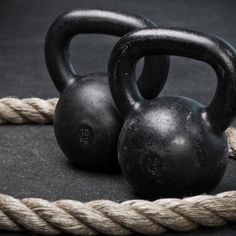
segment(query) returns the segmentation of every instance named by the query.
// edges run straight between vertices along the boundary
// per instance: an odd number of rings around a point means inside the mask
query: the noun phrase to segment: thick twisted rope
[[[234,128],[228,128],[225,133],[226,133],[227,138],[228,142],[229,156],[234,159],[236,159],[236,129]]]
[[[71,200],[62,200],[54,202],[50,202],[42,199],[32,198],[27,198],[19,200],[9,196],[0,194],[0,229],[14,231],[29,231],[34,233],[50,235],[57,235],[63,233],[69,233],[75,235],[95,235],[100,233],[110,235],[129,235],[133,233],[139,233],[149,235],[155,235],[160,234],[168,230],[183,232],[194,230],[201,226],[211,227],[213,228],[222,226],[229,222],[236,222],[236,191],[231,191],[218,194],[214,196],[208,195],[202,195],[180,199],[161,199],[153,202],[142,200],[131,200],[120,203],[104,200],[98,200],[85,203]]]
[[[46,100],[41,99],[37,98],[28,98],[22,99],[7,97],[0,99],[0,124],[10,123],[17,124],[34,123],[45,124],[53,122],[54,112],[56,105],[58,101],[58,98],[54,98]],[[231,158],[236,158],[236,129],[230,127],[226,132],[228,140],[229,148],[229,154]]]
[[[19,124],[30,123],[39,123],[41,124],[52,123],[54,114],[55,107],[59,99],[55,98],[45,100],[37,98],[29,98],[21,99],[9,97],[5,98],[0,99],[0,124],[9,123]]]

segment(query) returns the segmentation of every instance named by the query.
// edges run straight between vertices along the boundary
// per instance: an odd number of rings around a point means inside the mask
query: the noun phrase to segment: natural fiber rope
[[[193,230],[201,226],[211,227],[213,228],[222,226],[229,222],[236,222],[236,191],[231,191],[218,194],[214,196],[208,195],[202,195],[181,199],[161,199],[153,202],[142,200],[131,200],[120,203],[104,200],[98,200],[85,203],[71,200],[62,200],[54,202],[50,202],[42,199],[30,198],[19,200],[9,196],[0,194],[0,229],[15,231],[21,231],[26,230],[34,233],[50,235],[56,235],[62,233],[69,233],[75,235],[94,235],[101,233],[111,235],[129,235],[133,232],[150,235],[156,235],[164,232],[168,230],[184,232]]]
[[[49,202],[43,199],[29,198],[19,200],[7,195],[0,194],[0,229],[12,231],[27,231],[40,234],[51,235],[55,235],[63,233],[68,233],[76,235],[95,235],[100,233],[112,235],[129,235],[133,233],[138,233],[152,235],[156,235],[164,232],[169,229],[173,231],[190,231],[195,229],[199,226],[216,227],[222,226],[229,222],[236,222],[236,191],[231,191],[218,194],[214,196],[208,195],[202,195],[181,199],[161,199],[153,202],[141,200],[132,200],[121,203],[118,203],[106,200],[97,200],[86,203],[70,200],[62,200],[54,202]],[[0,124],[9,123],[21,124],[28,123],[52,123],[55,109],[58,99],[56,98],[45,100],[37,98],[18,99],[16,98],[2,98],[0,101]],[[229,145],[229,153],[231,157],[236,158],[236,129],[230,127],[226,132]]]
[[[226,133],[227,138],[228,142],[229,156],[234,159],[236,159],[236,129],[234,128],[228,128],[225,133]]]
[[[54,114],[55,107],[59,99],[55,98],[45,100],[37,98],[29,98],[21,99],[9,97],[4,98],[0,99],[0,124],[9,123],[21,124],[28,123],[39,123],[41,124],[52,123]]]

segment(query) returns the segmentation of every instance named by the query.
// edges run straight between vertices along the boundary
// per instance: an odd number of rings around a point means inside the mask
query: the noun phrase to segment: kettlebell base
[[[144,103],[139,107],[139,110],[131,112],[125,122],[120,134],[118,148],[118,157],[121,168],[126,178],[136,193],[145,198],[176,197],[182,197],[211,192],[219,182],[223,176],[226,168],[228,156],[228,147],[226,138],[224,134],[216,132],[206,120],[204,106],[191,99],[180,97],[165,96],[167,97],[160,97],[155,100]]]
[[[104,73],[95,73],[79,79],[79,81],[72,84],[62,93],[55,112],[54,131],[59,145],[63,152],[72,163],[78,167],[88,170],[99,171],[105,172],[106,171],[111,172],[119,170],[117,155],[117,142],[120,130],[123,122],[118,111],[114,105],[108,86],[107,78]]]

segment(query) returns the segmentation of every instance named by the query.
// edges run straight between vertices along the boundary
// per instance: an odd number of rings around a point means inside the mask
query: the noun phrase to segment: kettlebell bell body
[[[128,34],[118,42],[111,54],[109,66],[109,78],[111,91],[115,102],[124,118],[125,122],[120,134],[118,148],[118,158],[124,174],[136,193],[146,198],[169,197],[180,197],[210,192],[220,181],[225,171],[228,155],[227,141],[224,132],[231,122],[235,115],[236,107],[236,50],[221,39],[205,34],[192,31],[177,29],[145,29]],[[215,69],[218,79],[218,87],[214,98],[209,106],[207,107],[191,99],[183,97],[168,96],[158,97],[150,101],[144,100],[136,88],[133,71],[134,65],[141,56],[154,54],[165,54],[188,57],[207,62]],[[127,45],[126,50],[121,50]]]
[[[154,25],[153,23],[141,17],[116,12],[101,10],[76,10],[63,14],[53,23],[48,32],[45,44],[45,54],[47,67],[53,81],[60,94],[60,98],[55,111],[54,126],[55,134],[59,145],[66,156],[75,164],[80,167],[91,170],[106,171],[111,171],[118,169],[117,152],[117,141],[123,122],[119,112],[114,104],[109,88],[107,75],[104,73],[95,73],[83,76],[76,74],[71,64],[69,56],[69,45],[72,37],[78,34],[93,33],[107,34],[117,36],[122,36],[135,29],[139,29]],[[152,56],[145,59],[144,66],[140,78],[137,82],[143,96],[149,99],[155,97],[162,88],[165,82],[169,67],[169,58],[165,56]],[[143,79],[149,77],[150,81]],[[157,83],[157,86],[152,86]]]

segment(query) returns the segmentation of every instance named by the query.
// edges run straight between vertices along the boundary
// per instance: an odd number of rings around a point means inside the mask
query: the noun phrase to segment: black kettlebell
[[[160,28],[158,29],[145,29],[128,34],[117,43],[110,56],[108,73],[111,92],[118,108],[125,121],[119,137],[118,152],[118,158],[123,172],[128,181],[136,192],[146,198],[167,197],[178,197],[210,192],[220,181],[225,171],[228,154],[227,142],[224,131],[230,124],[236,113],[236,50],[222,39],[205,34],[188,30]],[[140,57],[147,55],[164,55],[162,54],[187,57],[206,62],[213,67],[217,75],[218,81],[217,91],[209,106],[205,106],[189,98],[184,97],[164,96],[147,101],[140,95],[135,82],[134,67]]]
[[[95,170],[112,170],[118,168],[117,153],[117,142],[119,134],[123,121],[112,99],[109,88],[107,76],[105,73],[97,73],[86,75],[77,75],[74,70],[71,64],[69,54],[69,47],[72,37],[78,34],[92,33],[109,34],[109,35],[122,36],[135,29],[139,29],[150,26],[155,26],[152,22],[141,17],[117,12],[101,10],[75,10],[64,14],[54,21],[47,34],[45,45],[45,54],[47,67],[53,81],[60,94],[60,98],[55,111],[54,126],[55,134],[60,147],[66,156],[75,164],[86,169]],[[146,57],[142,73],[138,82],[139,87],[143,96],[149,99],[155,97],[163,87],[168,73],[169,65],[169,57],[165,56],[153,56],[151,57]]]

